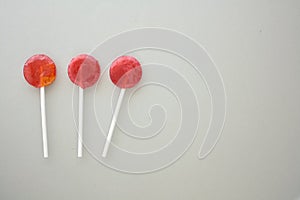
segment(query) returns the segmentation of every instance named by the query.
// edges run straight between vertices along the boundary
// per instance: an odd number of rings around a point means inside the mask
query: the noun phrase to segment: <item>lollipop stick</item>
[[[78,125],[79,123],[78,128],[78,157],[82,157],[82,146],[83,124],[83,90],[80,86],[79,89],[79,112]]]
[[[43,148],[43,152],[44,158],[47,158],[48,156],[48,152],[47,135],[46,118],[45,101],[45,89],[46,88],[42,87],[40,89],[40,95],[41,111],[42,127],[42,132]]]
[[[109,130],[104,148],[102,155],[102,157],[106,157],[111,140],[116,123],[117,119],[120,109],[122,102],[126,89],[122,88],[120,92],[116,107],[114,112],[113,115],[111,123]]]

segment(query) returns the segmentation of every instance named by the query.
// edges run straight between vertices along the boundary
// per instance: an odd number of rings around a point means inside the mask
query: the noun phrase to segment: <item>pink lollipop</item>
[[[117,87],[121,88],[121,89],[115,110],[112,119],[111,123],[104,148],[102,155],[104,157],[106,157],[108,150],[112,137],[115,126],[122,102],[126,89],[135,86],[140,80],[142,76],[142,70],[141,66],[139,62],[136,58],[129,56],[122,56],[118,58],[112,63],[112,64],[110,68],[110,77],[112,81]]]
[[[82,146],[83,124],[83,89],[90,87],[96,83],[100,75],[100,66],[97,60],[91,56],[85,54],[81,54],[71,60],[71,61],[68,68],[68,74],[71,81],[75,84],[79,86],[79,109],[78,130],[78,157],[82,157]]]

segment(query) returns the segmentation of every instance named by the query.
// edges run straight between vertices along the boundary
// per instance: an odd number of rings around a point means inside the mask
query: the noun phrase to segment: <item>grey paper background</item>
[[[300,198],[300,159],[299,150],[300,142],[299,113],[300,33],[300,1],[195,1],[159,1],[76,1],[16,1],[0,0],[0,26],[1,89],[0,170],[0,199],[150,199],[203,199],[208,200],[231,199],[293,200]],[[110,169],[100,164],[85,151],[82,159],[76,159],[76,135],[71,103],[73,86],[69,81],[66,71],[70,59],[80,53],[88,53],[100,43],[112,35],[131,29],[146,26],[165,27],[185,33],[206,47],[223,76],[228,98],[227,117],[222,137],[211,155],[203,160],[198,160],[197,155],[204,133],[200,128],[197,139],[183,157],[170,167],[154,173],[139,175],[124,174]],[[42,155],[39,101],[39,92],[27,84],[22,75],[23,65],[27,58],[36,53],[47,53],[57,64],[57,78],[54,84],[46,88],[49,141],[49,159],[43,159]],[[150,91],[158,93],[164,97],[163,91]],[[203,107],[207,103],[204,96]],[[141,97],[136,101],[143,102]]]

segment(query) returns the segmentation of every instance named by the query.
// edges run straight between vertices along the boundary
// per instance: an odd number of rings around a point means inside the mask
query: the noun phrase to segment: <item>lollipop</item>
[[[56,77],[56,67],[53,61],[47,56],[42,54],[38,54],[29,58],[26,62],[24,66],[23,73],[26,80],[29,84],[37,88],[40,88],[40,98],[41,108],[42,128],[43,150],[44,159],[48,157],[47,131],[46,120],[45,99],[45,86],[52,84]]]
[[[106,157],[108,150],[112,137],[115,126],[122,102],[126,89],[135,86],[140,80],[142,76],[142,69],[140,64],[138,60],[133,57],[129,56],[122,56],[118,58],[112,63],[112,64],[110,68],[110,77],[112,81],[117,87],[121,88],[116,107],[114,111],[111,123],[104,148],[102,155],[104,157]]]
[[[100,66],[97,60],[91,56],[86,54],[82,54],[72,59],[68,67],[68,75],[71,81],[78,86],[79,90],[79,108],[78,129],[78,157],[82,157],[82,151],[83,119],[83,89],[90,87],[97,82],[98,79],[100,75]]]

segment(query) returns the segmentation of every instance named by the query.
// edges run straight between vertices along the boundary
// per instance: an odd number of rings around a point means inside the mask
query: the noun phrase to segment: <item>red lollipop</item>
[[[140,64],[138,60],[135,58],[131,56],[122,56],[118,58],[112,63],[112,64],[110,68],[110,77],[112,81],[117,87],[121,88],[121,89],[115,110],[112,119],[111,123],[104,148],[102,155],[104,157],[106,157],[108,150],[112,137],[115,126],[122,102],[126,89],[134,86],[141,80],[142,74],[142,69]]]
[[[129,56],[122,56],[118,58],[112,63],[112,64],[110,68],[110,77],[113,83],[117,86],[121,88],[130,88],[136,85],[140,80],[142,76],[142,71],[141,66],[138,60],[133,57]]]
[[[81,54],[71,60],[71,61],[68,68],[68,74],[71,81],[80,87],[84,89],[93,85],[96,83],[100,75],[100,66],[97,60],[91,56],[85,54]]]
[[[79,109],[78,130],[78,157],[82,157],[82,140],[83,120],[83,89],[90,87],[96,83],[100,75],[100,66],[97,60],[93,57],[89,55],[83,54],[81,54],[72,59],[68,67],[68,75],[71,81],[75,84],[79,86]]]
[[[46,119],[45,98],[45,91],[44,87],[49,85],[55,80],[56,76],[56,67],[53,61],[47,56],[42,54],[38,54],[29,58],[26,62],[23,69],[23,73],[26,80],[29,84],[37,88],[40,88],[40,95],[41,109],[42,127],[43,149],[43,153],[45,158],[49,157],[48,156],[47,132]]]

